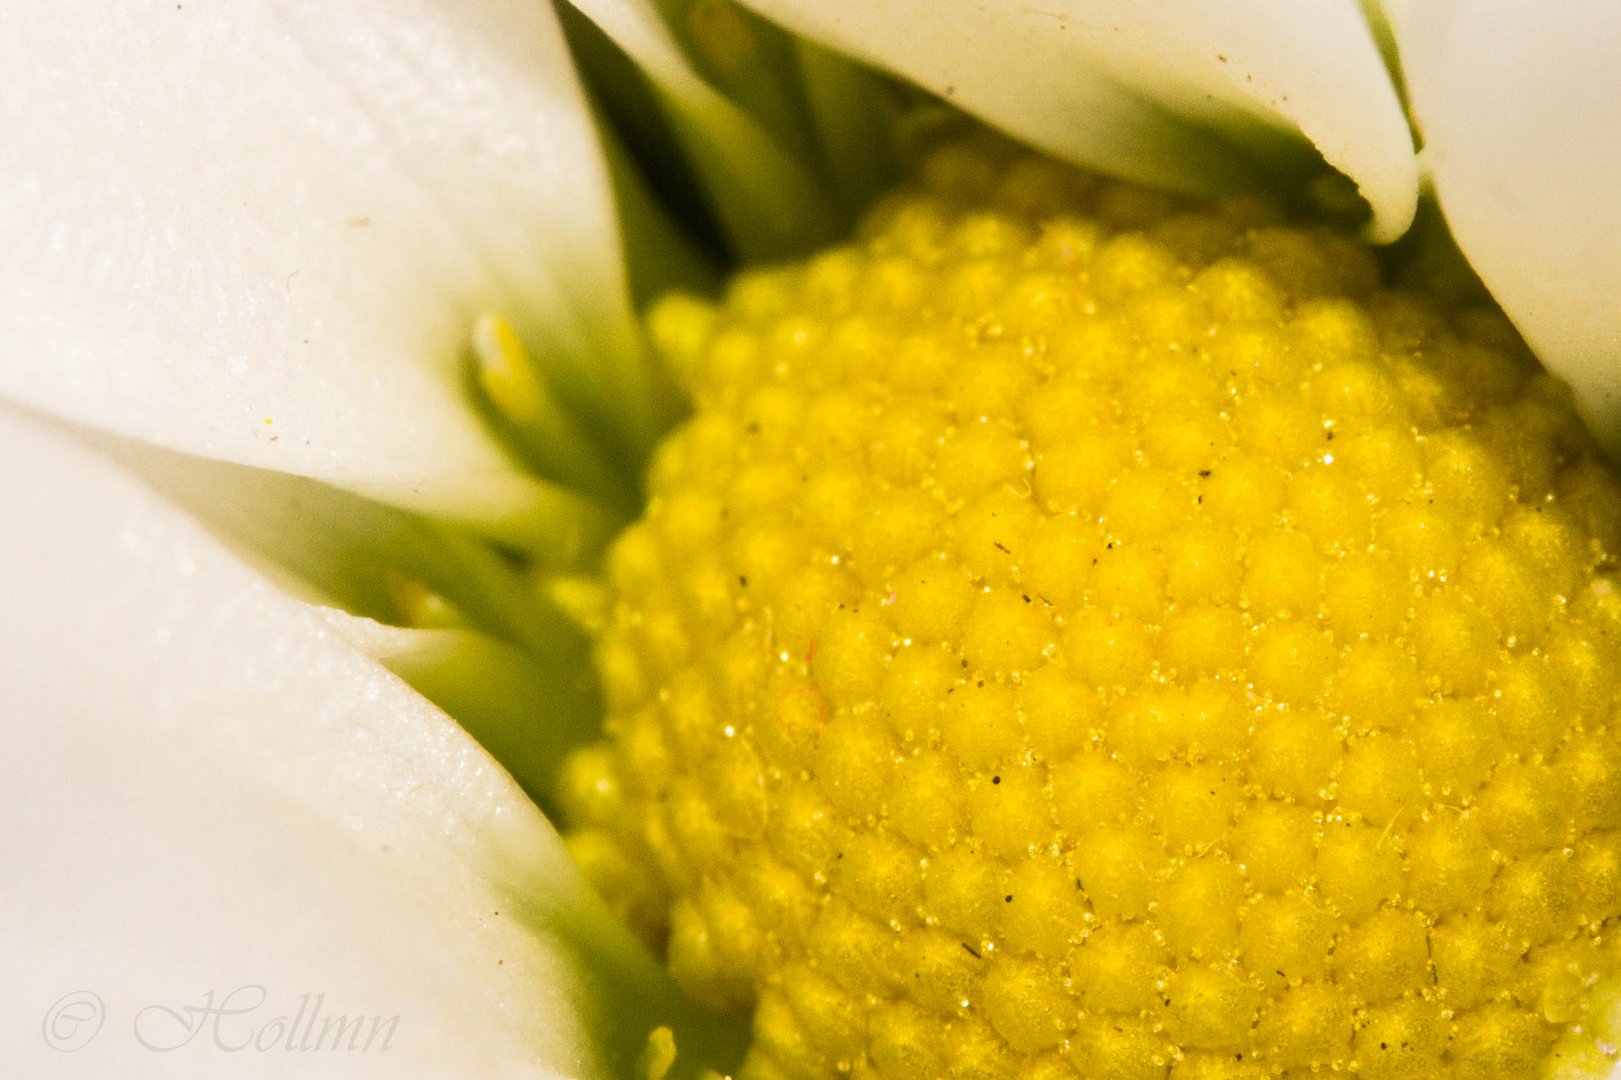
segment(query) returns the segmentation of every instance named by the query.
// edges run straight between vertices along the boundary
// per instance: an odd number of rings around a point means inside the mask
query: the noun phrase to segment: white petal
[[[1621,135],[1621,10],[1606,0],[1549,5],[1500,3],[1487,0],[1422,0],[1394,11],[1402,63],[1425,144],[1424,156],[1449,226],[1475,269],[1548,367],[1572,384],[1588,422],[1612,450],[1621,449]]]
[[[277,593],[186,519],[101,459],[13,413],[0,413],[1,504],[0,707],[8,732],[0,772],[7,824],[0,832],[0,940],[8,971],[0,986],[0,1051],[13,1075],[588,1076],[605,1072],[595,1026],[605,1010],[575,952],[583,944],[637,978],[643,962],[584,890],[554,833],[510,780],[460,729],[331,630],[322,613]],[[299,1052],[320,1038],[318,1025],[298,1026],[294,1014],[320,994],[322,1012],[380,1019],[370,1052]],[[242,1014],[196,1014],[210,992]]]
[[[967,110],[1047,150],[1134,179],[1179,190],[1208,191],[1241,182],[1247,167],[1237,149],[1260,126],[1299,130],[1328,162],[1354,179],[1376,212],[1375,236],[1391,240],[1408,226],[1416,202],[1417,182],[1411,139],[1395,92],[1356,0],[1267,0],[1242,4],[1221,0],[1058,0],[1039,4],[991,4],[968,0],[744,0],[749,5],[799,32],[905,76]]]
[[[324,3],[319,0],[249,0],[228,4],[141,0],[81,7],[29,0],[8,3],[0,51],[0,365],[0,394],[110,430],[205,455],[312,476],[399,503],[488,518],[527,503],[535,489],[486,438],[464,402],[458,365],[475,317],[486,309],[507,313],[543,354],[578,363],[630,333],[618,236],[604,162],[551,6],[503,0]]]
[[[480,631],[457,628],[404,629],[328,608],[333,628],[367,655],[375,658],[452,716],[492,754],[527,791],[542,799],[555,789],[556,778],[570,751],[601,734],[601,700],[593,693],[579,690],[581,663],[544,662]]]

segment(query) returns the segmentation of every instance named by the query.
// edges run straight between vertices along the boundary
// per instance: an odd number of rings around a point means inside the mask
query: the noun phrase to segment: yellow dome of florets
[[[666,949],[675,977],[698,998],[754,1017],[747,1077],[1239,1078],[1342,1072],[1369,1080],[1602,1076],[1610,1068],[1616,916],[1621,914],[1621,740],[1616,731],[1621,603],[1612,580],[1621,498],[1567,403],[1496,314],[1450,312],[1416,296],[1382,290],[1372,254],[1326,229],[1290,226],[1251,202],[1205,210],[981,146],[955,146],[932,157],[918,186],[879,207],[856,242],[796,266],[744,274],[719,305],[676,297],[653,310],[649,332],[696,401],[696,414],[657,455],[645,518],[621,537],[607,564],[615,605],[597,652],[609,710],[607,741],[574,756],[563,785],[574,853],[630,920]]]

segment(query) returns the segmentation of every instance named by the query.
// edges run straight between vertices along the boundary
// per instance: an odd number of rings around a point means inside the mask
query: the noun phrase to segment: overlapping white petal
[[[623,935],[589,897],[540,813],[463,731],[333,631],[321,612],[277,593],[182,515],[97,456],[7,412],[0,415],[0,562],[7,586],[0,612],[0,706],[8,736],[1,760],[0,933],[8,972],[0,984],[0,1055],[14,1076],[587,1076],[600,1074],[604,1017],[650,978]],[[317,995],[326,1016],[398,1017],[384,1050],[380,1025],[368,1051],[334,1050],[294,1014]],[[582,971],[577,951],[585,942],[602,970]],[[198,1012],[240,990],[227,1014]],[[619,998],[594,997],[614,977]]]
[[[1574,386],[1587,421],[1612,450],[1621,449],[1621,10],[1606,0],[1550,4],[1520,4],[1486,0],[1423,0],[1393,7],[1402,63],[1425,144],[1424,157],[1449,225],[1475,269],[1545,363]]]
[[[1221,0],[1063,0],[1037,4],[991,4],[965,0],[744,0],[750,6],[801,33],[905,76],[967,110],[1047,150],[1132,179],[1174,189],[1204,192],[1242,182],[1250,173],[1244,149],[1253,149],[1258,129],[1296,129],[1312,142],[1327,161],[1354,179],[1375,211],[1374,237],[1394,240],[1410,223],[1416,202],[1417,176],[1408,126],[1376,45],[1355,0],[1268,0],[1240,5]]]
[[[631,335],[617,226],[597,139],[551,6],[502,0],[323,3],[318,0],[245,0],[224,5],[148,0],[71,6],[27,0],[6,5],[0,48],[0,396],[179,450],[316,477],[403,504],[484,519],[511,516],[539,498],[538,489],[489,442],[458,384],[463,345],[478,313],[501,310],[525,332],[565,391],[611,397]]]

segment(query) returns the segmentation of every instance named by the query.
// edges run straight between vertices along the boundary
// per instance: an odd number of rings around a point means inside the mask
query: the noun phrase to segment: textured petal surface
[[[1425,144],[1424,156],[1449,225],[1472,265],[1546,364],[1574,386],[1587,420],[1612,450],[1621,448],[1621,132],[1621,11],[1604,0],[1552,5],[1511,4],[1479,0],[1426,1],[1392,7],[1404,70]]]
[[[1227,0],[1062,0],[1036,5],[988,4],[967,0],[746,0],[748,5],[806,35],[896,72],[1039,147],[1130,178],[1181,190],[1206,191],[1244,182],[1251,168],[1244,151],[1265,144],[1264,129],[1299,130],[1328,162],[1355,180],[1375,211],[1375,236],[1391,240],[1405,228],[1415,208],[1417,181],[1411,139],[1395,92],[1356,0],[1268,0],[1240,5]]]
[[[595,134],[550,6],[495,0],[320,3],[315,0],[261,0],[223,5],[127,0],[82,9],[24,0],[0,15],[0,146],[0,393],[61,415],[182,450],[317,477],[405,504],[489,519],[523,507],[535,490],[487,440],[463,400],[459,365],[474,318],[485,309],[505,312],[543,353],[586,383],[611,379],[607,365],[584,367],[590,355],[621,356],[628,328],[617,226]]]
[[[0,413],[0,456],[9,463],[0,486],[0,569],[7,601],[0,609],[0,709],[8,732],[0,773],[8,824],[0,834],[0,931],[9,974],[0,986],[0,1053],[17,1076],[589,1076],[605,1071],[590,1038],[606,1014],[591,982],[604,966],[636,971],[636,954],[583,890],[555,834],[511,781],[459,728],[333,631],[324,613],[277,593],[193,524],[100,458],[9,412]],[[305,1050],[322,1040],[318,1015],[378,1018],[370,1050]],[[615,960],[587,972],[572,958],[580,943]]]

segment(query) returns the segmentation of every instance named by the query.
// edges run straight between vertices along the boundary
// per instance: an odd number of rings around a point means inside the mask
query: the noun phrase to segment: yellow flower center
[[[1336,1069],[1367,1080],[1606,1075],[1617,963],[1609,929],[1621,909],[1621,744],[1615,727],[1621,605],[1611,580],[1621,501],[1557,384],[1538,371],[1501,318],[1382,289],[1372,254],[1326,229],[1290,226],[1250,201],[1206,210],[980,147],[954,146],[933,157],[919,186],[880,206],[855,242],[800,265],[742,275],[719,306],[673,298],[651,314],[650,330],[698,407],[657,456],[646,517],[620,538],[608,561],[614,605],[596,655],[610,706],[607,741],[575,755],[563,783],[574,854],[696,997],[754,1015],[748,1077],[1294,1077]]]

